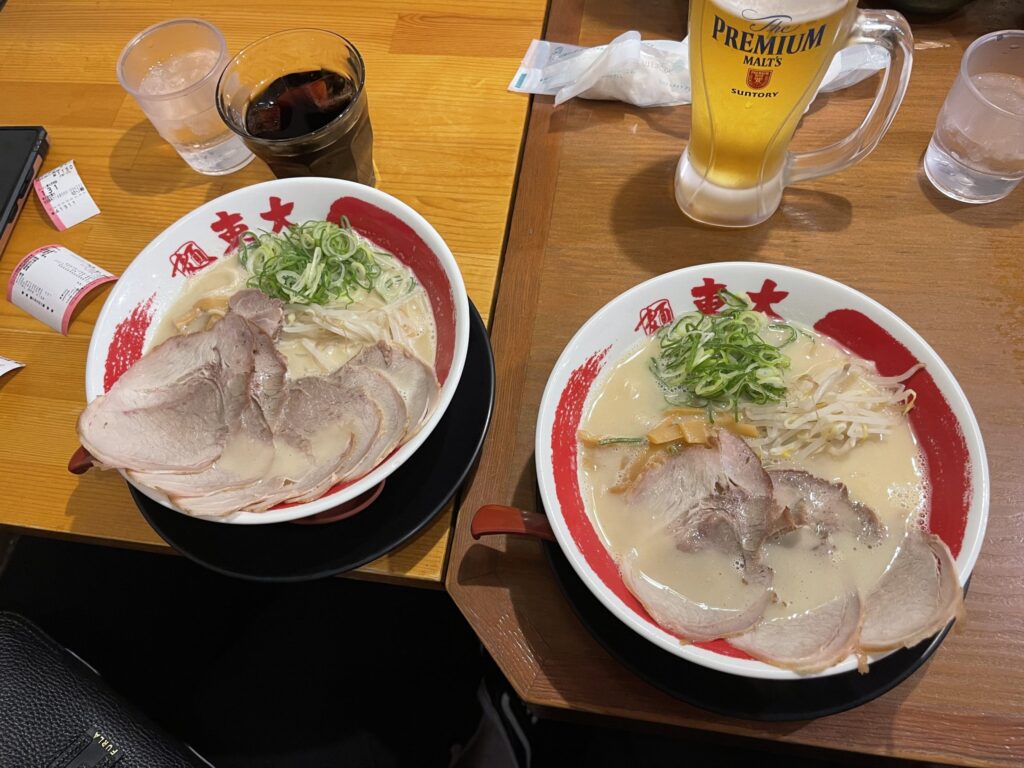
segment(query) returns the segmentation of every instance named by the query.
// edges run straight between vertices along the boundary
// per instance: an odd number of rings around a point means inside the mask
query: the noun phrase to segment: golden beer
[[[692,121],[689,143],[677,173],[676,198],[684,212],[700,221],[728,226],[745,226],[767,219],[777,207],[787,178],[788,146],[800,120],[837,51],[851,42],[851,33],[866,15],[891,12],[857,12],[856,0],[690,0],[689,35],[692,96]],[[903,96],[900,89],[892,114]]]

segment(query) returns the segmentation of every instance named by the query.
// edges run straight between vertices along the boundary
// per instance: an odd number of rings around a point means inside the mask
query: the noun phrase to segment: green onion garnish
[[[605,446],[617,444],[638,444],[647,443],[648,441],[646,437],[614,437],[606,437],[597,440],[597,446]]]
[[[378,261],[381,255],[372,244],[353,230],[345,218],[341,226],[325,221],[308,222],[287,228],[279,233],[257,233],[250,231],[243,233],[239,239],[238,254],[241,263],[252,275],[247,285],[259,289],[268,296],[290,303],[324,305],[337,302],[352,303],[374,289],[382,271]],[[388,283],[381,294],[401,293],[399,286]]]
[[[798,333],[793,326],[768,319],[764,314],[752,310],[750,301],[722,289],[718,294],[726,303],[717,315],[706,315],[700,312],[687,313],[658,331],[659,354],[650,361],[650,369],[663,387],[666,400],[673,405],[706,408],[712,421],[714,408],[737,410],[741,402],[764,403],[780,401],[786,393],[783,374],[791,361],[780,349],[794,340]],[[760,336],[766,329],[787,332],[787,338],[775,347]]]

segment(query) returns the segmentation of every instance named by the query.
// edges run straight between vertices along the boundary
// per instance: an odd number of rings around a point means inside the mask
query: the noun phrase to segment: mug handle
[[[858,15],[847,41],[847,46],[864,43],[881,46],[889,52],[890,59],[874,102],[862,124],[849,137],[818,150],[788,154],[785,172],[785,184],[811,179],[837,172],[861,160],[874,149],[891,124],[904,96],[912,70],[913,36],[906,19],[899,13],[889,10],[861,10]]]

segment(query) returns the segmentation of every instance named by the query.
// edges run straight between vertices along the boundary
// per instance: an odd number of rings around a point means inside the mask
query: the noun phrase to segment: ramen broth
[[[236,253],[223,258],[215,265],[190,278],[183,291],[163,316],[150,343],[150,349],[172,336],[204,330],[211,319],[222,316],[232,295],[246,288],[251,275],[241,264]],[[373,340],[331,331],[315,325],[307,315],[320,310],[301,305],[287,304],[285,308],[285,324],[275,346],[286,360],[289,376],[295,378],[311,375],[324,375],[339,368]],[[424,361],[432,365],[435,361],[436,343],[432,312],[424,289],[417,284],[411,295],[400,299],[403,304],[402,316],[395,321],[402,325],[403,341]],[[369,292],[349,306],[339,308],[361,313],[385,309],[387,303],[377,292]],[[379,317],[360,318],[358,325],[376,324],[382,338],[387,338],[387,326],[390,321],[382,311]],[[190,322],[182,323],[190,315],[196,315]]]
[[[849,532],[832,533],[833,551],[829,554],[813,531],[804,526],[766,543],[763,562],[774,571],[774,590],[778,598],[764,613],[766,619],[797,614],[823,604],[855,587],[863,597],[869,593],[896,553],[908,524],[916,522],[925,507],[922,460],[907,420],[903,418],[885,439],[865,441],[841,457],[824,452],[796,463],[776,459],[764,461],[766,469],[789,468],[805,470],[824,479],[845,483],[852,498],[872,508],[889,531],[881,543],[869,548]],[[650,580],[666,586],[695,601],[722,608],[739,608],[749,603],[759,587],[744,582],[741,564],[732,556],[712,550],[681,552],[672,538],[640,509],[628,506],[625,494],[610,490],[625,479],[623,470],[643,449],[582,448],[580,464],[586,508],[610,551],[619,559],[634,548],[637,553],[637,568]],[[583,421],[582,428],[596,435],[636,436],[645,434],[662,421],[669,406],[647,363],[658,351],[656,337],[623,358],[606,376]],[[831,341],[809,331],[784,348],[792,363],[787,375],[795,378],[824,364],[848,358],[850,354]],[[775,344],[782,341],[772,330],[765,339]]]

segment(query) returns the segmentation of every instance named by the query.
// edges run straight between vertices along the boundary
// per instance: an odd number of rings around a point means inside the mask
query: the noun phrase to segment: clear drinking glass
[[[133,96],[158,132],[194,170],[207,175],[223,175],[240,169],[252,160],[253,154],[224,123],[216,110],[215,95],[217,80],[229,59],[224,37],[213,25],[198,19],[175,19],[152,26],[140,33],[128,43],[122,52],[117,67],[118,78],[125,90]]]
[[[223,72],[217,90],[217,105],[223,119],[261,159],[265,160],[277,177],[322,176],[352,180],[372,186],[376,182],[372,153],[373,136],[365,88],[365,66],[359,51],[345,37],[320,29],[296,29],[273,34],[255,42],[238,53]]]
[[[924,159],[924,169],[929,180],[944,195],[966,203],[986,203],[1005,198],[1024,178],[1024,30],[1005,30],[991,33],[977,39],[969,46],[962,59],[960,71],[944,103]]]

